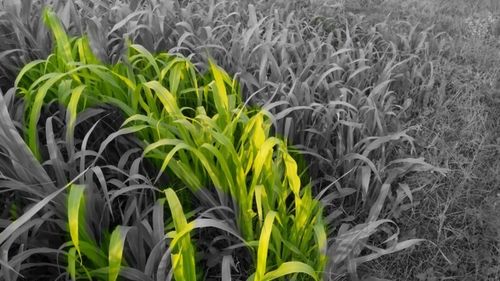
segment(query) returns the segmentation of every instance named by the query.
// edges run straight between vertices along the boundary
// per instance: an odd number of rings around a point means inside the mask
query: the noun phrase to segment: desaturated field
[[[179,281],[210,280],[500,280],[500,3],[493,0],[312,0],[302,1],[228,0],[160,1],[154,0],[48,1],[0,0],[0,210],[0,280],[175,280]]]
[[[499,252],[500,226],[499,214],[500,190],[500,79],[499,71],[500,47],[500,30],[499,3],[492,1],[387,1],[381,4],[375,3],[367,4],[354,3],[351,8],[358,14],[363,14],[371,23],[385,19],[402,20],[420,23],[424,26],[433,26],[436,32],[446,32],[450,37],[448,53],[436,57],[434,62],[436,78],[435,88],[430,94],[431,104],[418,108],[408,123],[421,125],[420,130],[413,135],[418,143],[417,153],[433,165],[449,169],[447,176],[437,179],[421,175],[411,177],[415,185],[424,187],[413,198],[420,203],[400,216],[397,221],[404,235],[428,239],[429,242],[411,251],[405,251],[374,261],[367,266],[367,271],[381,278],[396,280],[500,280]]]

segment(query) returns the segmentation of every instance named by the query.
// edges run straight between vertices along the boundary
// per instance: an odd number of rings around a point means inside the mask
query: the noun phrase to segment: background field
[[[433,108],[420,108],[420,115],[409,122],[422,124],[422,130],[415,136],[420,144],[420,153],[431,163],[449,168],[450,172],[446,178],[434,180],[414,197],[421,203],[401,218],[400,223],[409,235],[426,238],[436,244],[426,244],[413,252],[396,254],[387,259],[380,259],[367,266],[380,277],[398,280],[499,280],[499,254],[498,250],[499,228],[498,212],[499,196],[498,192],[500,164],[499,149],[500,141],[499,136],[500,93],[498,88],[499,54],[499,6],[497,1],[384,1],[377,3],[353,3],[351,9],[357,13],[365,15],[367,19],[377,21],[389,14],[392,19],[407,19],[435,25],[436,29],[444,31],[451,35],[452,50],[449,57],[439,59],[438,69],[446,84],[441,91],[446,96]],[[428,182],[429,178],[417,176],[414,181],[424,183]]]

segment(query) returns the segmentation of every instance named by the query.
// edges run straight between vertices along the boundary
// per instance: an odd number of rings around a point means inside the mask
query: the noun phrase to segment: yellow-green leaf
[[[269,242],[274,220],[276,215],[275,211],[270,211],[266,216],[261,232],[258,248],[257,259],[256,271],[254,281],[263,281],[265,275],[267,264],[267,259],[269,247]]]
[[[287,275],[301,273],[306,274],[313,278],[314,280],[318,280],[317,274],[312,267],[304,263],[295,261],[287,262],[280,265],[277,269],[266,274],[262,280],[265,281],[270,281]]]
[[[300,194],[299,193],[301,181],[297,173],[297,166],[296,161],[287,153],[289,152],[285,152],[284,154],[283,152],[283,158],[285,163],[286,169],[286,174],[291,188],[293,193],[296,195]]]
[[[109,246],[108,258],[109,264],[109,268],[108,281],[116,281],[118,277],[121,266],[122,260],[123,251],[126,235],[130,227],[117,226],[111,235]]]
[[[75,281],[76,279],[76,249],[77,248],[73,247],[68,251],[68,272],[70,275],[71,280]]]
[[[214,96],[214,100],[216,107],[220,113],[226,112],[229,108],[229,103],[226,89],[224,83],[223,76],[220,69],[219,69],[213,61],[210,61],[210,67],[215,81]]]
[[[67,107],[69,114],[68,126],[67,133],[68,135],[72,135],[73,132],[78,111],[78,103],[81,96],[86,86],[85,85],[81,85],[72,90],[70,100]]]
[[[79,224],[80,206],[83,200],[84,190],[85,190],[85,186],[73,184],[71,187],[68,198],[68,222],[70,234],[71,239],[75,248],[78,252],[81,258],[81,253],[79,245]]]
[[[174,276],[176,280],[196,281],[196,275],[194,251],[189,233],[188,233],[179,238],[179,245],[175,245],[171,255],[174,266]],[[175,228],[177,233],[181,233],[185,230],[190,230],[180,202],[174,191],[170,187],[165,192],[165,193],[172,216]]]

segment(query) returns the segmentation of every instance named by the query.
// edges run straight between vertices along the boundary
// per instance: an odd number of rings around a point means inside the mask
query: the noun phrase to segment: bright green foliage
[[[109,239],[108,254],[89,236],[86,225],[87,219],[84,207],[85,203],[84,196],[85,187],[78,185],[72,185],[68,197],[68,221],[69,229],[72,245],[68,252],[68,272],[73,280],[76,280],[76,276],[82,275],[92,279],[92,275],[100,280],[116,281],[120,270],[126,233],[130,228],[119,226],[114,230]],[[100,274],[92,270],[104,268],[108,267],[107,275]]]
[[[195,258],[194,249],[188,232],[182,236],[178,236],[178,245],[171,244],[170,247],[173,248],[171,256],[172,261],[173,273],[176,280],[196,281]],[[174,191],[171,189],[167,189],[165,193],[171,212],[177,233],[182,233],[186,229],[188,224],[186,219],[180,202]],[[176,234],[175,236],[181,234]]]
[[[102,154],[109,142],[124,143],[119,134],[100,133],[98,116],[103,110],[89,110],[79,115],[75,123],[79,132],[84,128],[84,135],[64,134],[57,130],[57,124],[64,121],[64,112],[52,113],[45,123],[45,138],[49,154],[42,155],[41,164],[36,160],[28,147],[17,132],[13,118],[16,102],[13,89],[6,94],[0,93],[0,148],[2,152],[0,170],[0,187],[5,193],[15,195],[16,201],[11,203],[7,201],[7,207],[14,206],[25,212],[8,220],[2,215],[2,230],[0,234],[1,260],[0,280],[19,280],[23,274],[29,280],[42,278],[38,271],[32,268],[42,268],[50,280],[64,278],[63,274],[72,279],[103,280],[116,280],[119,275],[131,280],[151,280],[152,276],[162,276],[158,266],[165,268],[159,253],[167,248],[161,241],[165,227],[149,227],[149,208],[144,207],[154,202],[145,191],[153,189],[149,180],[138,173],[145,174],[140,163],[129,168],[129,157],[136,147],[106,162]],[[133,237],[135,246],[128,250],[128,263],[122,251],[126,235]],[[69,142],[79,144],[71,147],[73,153],[64,153]],[[92,144],[99,135],[104,138],[101,145]],[[116,222],[131,226],[129,233],[129,227],[116,227]],[[64,274],[64,262],[67,257],[68,271]],[[152,239],[150,229],[154,229],[156,237]],[[94,165],[97,159],[106,166]],[[78,245],[79,253],[74,245],[75,237]],[[163,223],[169,225],[168,217]],[[114,215],[114,223],[109,221]],[[116,231],[109,236],[112,229]]]
[[[310,186],[301,183],[296,162],[289,154],[286,143],[281,139],[270,136],[271,120],[264,111],[247,109],[241,101],[238,83],[212,62],[206,74],[201,75],[190,61],[180,56],[165,54],[153,55],[139,45],[130,45],[126,60],[110,66],[103,65],[92,56],[85,38],[71,39],[63,32],[59,32],[59,25],[50,11],[45,11],[45,20],[54,32],[56,50],[47,60],[27,65],[21,72],[16,82],[19,92],[24,98],[26,103],[27,141],[32,151],[39,157],[43,154],[38,143],[37,126],[44,103],[55,101],[68,107],[70,127],[78,111],[93,105],[105,103],[118,107],[127,118],[124,130],[135,133],[147,145],[143,154],[157,163],[160,170],[157,180],[164,173],[177,179],[203,202],[210,206],[215,203],[198,191],[205,189],[218,195],[216,205],[232,207],[237,217],[237,225],[244,239],[250,242],[266,236],[269,244],[264,251],[260,246],[256,261],[262,260],[261,255],[267,255],[267,262],[257,265],[258,277],[270,270],[278,270],[273,276],[303,272],[318,278],[317,272],[322,272],[326,262],[325,228],[322,223],[322,209],[318,201],[312,198]],[[172,260],[176,279],[194,280],[194,260],[188,236],[184,236],[172,250]],[[177,232],[182,232],[188,222],[177,215],[183,212],[171,189],[167,195]],[[117,238],[114,233],[111,240],[117,247],[110,255],[110,280],[115,278],[118,259],[121,253]],[[84,252],[84,242],[72,233],[72,239],[78,252]],[[98,265],[101,255],[96,248],[97,253],[87,257]],[[269,222],[268,216],[275,213],[277,223]],[[88,241],[87,249],[92,252],[93,247]],[[293,265],[299,265],[301,269],[293,270]]]

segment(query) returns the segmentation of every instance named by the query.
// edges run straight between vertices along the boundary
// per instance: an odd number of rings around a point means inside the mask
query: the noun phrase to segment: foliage
[[[246,242],[258,240],[254,235],[263,231],[263,218],[275,211],[280,225],[266,225],[276,229],[270,233],[270,250],[261,250],[261,239],[256,260],[258,270],[255,280],[298,272],[305,272],[317,279],[317,273],[322,271],[326,262],[326,244],[320,205],[312,198],[310,187],[303,188],[297,173],[297,164],[288,153],[285,142],[269,136],[270,123],[263,112],[248,111],[238,98],[238,85],[212,63],[209,74],[199,75],[193,65],[181,57],[164,54],[153,56],[139,45],[131,45],[127,62],[105,67],[93,57],[85,38],[71,39],[66,36],[60,25],[50,13],[46,12],[45,19],[55,35],[56,51],[45,61],[34,61],[20,71],[16,84],[26,103],[27,142],[36,157],[41,157],[38,138],[38,125],[43,105],[55,101],[67,106],[67,132],[73,132],[77,113],[87,107],[103,102],[120,108],[127,118],[122,129],[117,134],[135,132],[146,145],[143,154],[161,164],[157,181],[168,167],[168,174],[179,179],[205,205],[211,207],[223,206],[234,210],[237,226]],[[179,220],[183,210],[172,192],[166,194],[173,215],[176,233],[171,244],[174,275],[177,279],[194,280],[194,253],[186,233],[187,221]],[[75,268],[75,249],[82,263],[80,246],[92,239],[79,240],[79,234],[86,236],[79,228],[79,208],[83,195],[83,187],[72,186],[68,212],[71,238],[74,246],[70,251],[71,268]],[[116,263],[120,261],[123,245],[109,244],[110,281],[116,277]],[[99,248],[96,244],[90,255],[85,255],[95,266],[104,264],[98,258]],[[111,236],[111,242],[120,243],[116,237],[128,228],[118,229]],[[174,245],[178,239],[181,247],[176,250]],[[264,273],[268,270],[276,267],[277,272]],[[215,192],[218,196],[215,201],[211,194]],[[270,256],[270,262],[266,262],[265,256]],[[209,192],[199,192],[203,187]],[[222,155],[231,155],[230,160]]]
[[[153,272],[151,266],[161,263],[160,270],[173,265],[172,277],[185,280],[205,278],[212,267],[194,270],[215,251],[216,274],[232,276],[231,264],[236,258],[242,276],[263,280],[301,272],[299,278],[336,278],[346,272],[357,279],[357,266],[381,256],[411,247],[422,240],[398,241],[398,227],[392,220],[413,205],[414,185],[405,180],[415,172],[446,172],[412,156],[415,152],[413,136],[420,126],[408,126],[405,122],[421,110],[443,102],[444,97],[431,96],[440,81],[434,66],[438,58],[449,55],[448,37],[432,28],[408,22],[390,23],[387,19],[369,26],[364,19],[321,1],[308,4],[291,1],[50,1],[57,17],[39,13],[47,1],[14,1],[0,17],[0,26],[7,43],[0,51],[0,87],[6,89],[15,84],[23,105],[14,106],[9,114],[16,116],[34,159],[22,140],[17,141],[22,157],[28,158],[44,177],[20,179],[56,181],[56,185],[44,190],[45,197],[79,176],[86,179],[63,193],[75,200],[69,209],[57,207],[58,219],[70,223],[65,246],[71,275],[114,279],[121,263],[120,274],[162,281],[168,275]],[[85,150],[87,128],[81,128],[80,120],[100,109],[121,126],[110,131],[92,127],[102,143],[90,151]],[[157,199],[153,186],[165,190],[173,221],[161,215],[165,199]],[[105,216],[112,218],[108,225],[96,223],[87,210],[110,210]],[[114,178],[129,162],[130,170],[125,172],[130,178],[115,184]],[[143,248],[128,247],[125,241],[131,237],[141,240]],[[110,208],[118,197],[127,203],[117,204],[122,211],[116,213]],[[224,246],[210,244],[204,234],[225,242]],[[49,37],[41,22],[43,17],[55,38]],[[107,170],[104,159],[110,159],[118,169]],[[80,243],[87,245],[91,257],[81,253]],[[31,24],[21,11],[29,11],[35,20]],[[51,162],[50,168],[41,168],[36,160]],[[14,92],[10,89],[7,103],[15,104]],[[20,173],[9,162],[4,170]],[[139,226],[147,216],[150,228]],[[253,250],[249,252],[238,253],[245,246]],[[126,141],[113,147],[117,139]],[[157,254],[168,248],[166,256]],[[56,139],[57,130],[64,132]]]

